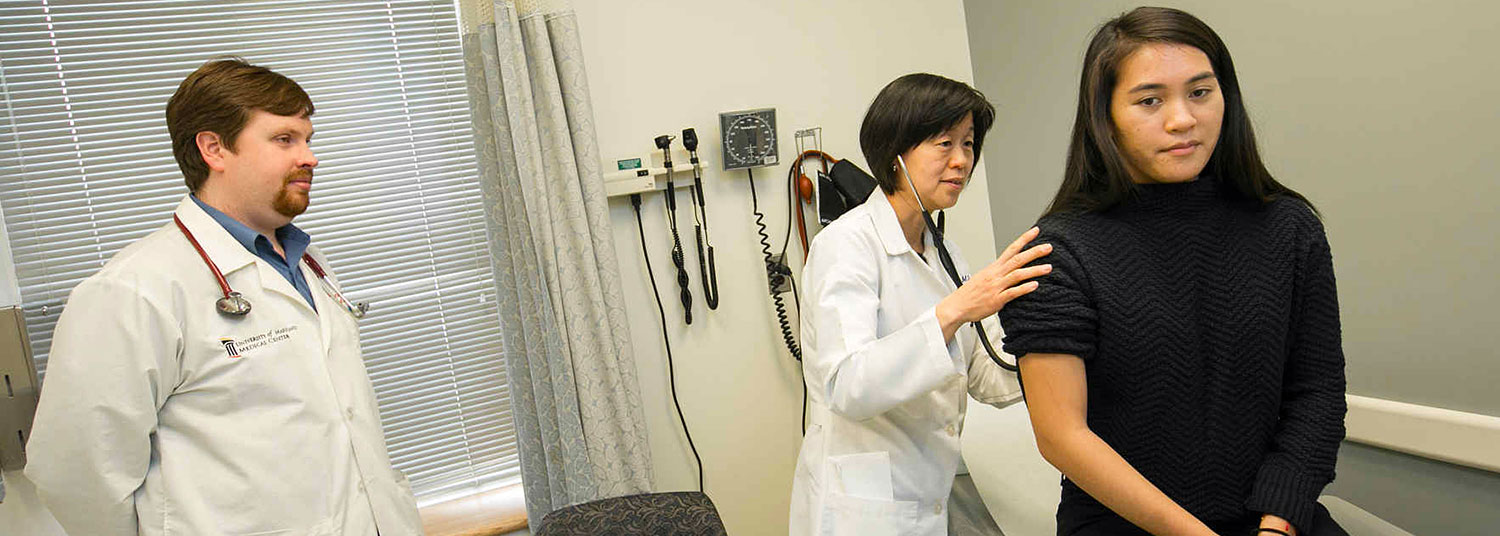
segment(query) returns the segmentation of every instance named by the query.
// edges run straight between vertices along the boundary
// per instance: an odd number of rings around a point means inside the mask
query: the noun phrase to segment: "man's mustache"
[[[288,183],[300,180],[311,180],[313,173],[311,169],[300,169],[287,175],[284,180],[284,183]]]

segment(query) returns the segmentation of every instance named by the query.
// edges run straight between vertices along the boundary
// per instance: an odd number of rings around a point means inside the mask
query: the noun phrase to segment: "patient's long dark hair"
[[[1138,188],[1129,175],[1112,123],[1110,106],[1121,63],[1142,45],[1158,43],[1184,45],[1196,48],[1207,56],[1220,85],[1225,104],[1220,139],[1203,173],[1217,177],[1225,186],[1227,196],[1261,205],[1281,196],[1296,198],[1311,206],[1305,197],[1276,181],[1262,162],[1229,51],[1221,39],[1211,28],[1191,14],[1171,8],[1139,7],[1105,23],[1094,34],[1086,52],[1080,83],[1078,106],[1062,184],[1046,213],[1107,210],[1131,198]]]

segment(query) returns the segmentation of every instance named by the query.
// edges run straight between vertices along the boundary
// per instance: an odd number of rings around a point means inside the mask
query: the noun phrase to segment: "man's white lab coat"
[[[355,318],[330,297],[315,272],[300,264],[317,306],[316,312],[276,269],[247,250],[194,202],[186,197],[175,211],[233,287],[251,302],[254,309],[243,318],[220,315],[214,303],[222,294],[214,276],[180,230],[172,222],[123,250],[73,291],[57,327],[28,453],[26,473],[67,533],[80,536],[151,535],[359,535],[404,536],[421,534],[420,521],[407,480],[390,465],[372,387],[362,360]],[[325,268],[330,265],[314,247],[307,252]]]

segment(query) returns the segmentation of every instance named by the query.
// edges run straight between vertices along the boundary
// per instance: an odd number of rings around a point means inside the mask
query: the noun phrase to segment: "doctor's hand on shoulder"
[[[1039,235],[1039,228],[1033,227],[1021,235],[1006,248],[994,262],[975,273],[964,284],[942,300],[936,307],[936,313],[942,328],[945,340],[951,340],[959,327],[967,323],[979,321],[998,312],[1009,302],[1036,289],[1040,283],[1029,280],[1051,272],[1051,264],[1045,264],[1027,267],[1032,262],[1050,253],[1053,249],[1049,243],[1021,250]]]

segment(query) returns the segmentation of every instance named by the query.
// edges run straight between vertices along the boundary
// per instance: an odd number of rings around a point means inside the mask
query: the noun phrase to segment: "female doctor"
[[[963,83],[930,74],[909,74],[890,83],[874,98],[859,132],[862,149],[881,189],[824,229],[813,241],[803,276],[807,283],[802,328],[810,420],[794,477],[789,533],[793,535],[947,535],[948,500],[961,459],[959,438],[966,407],[965,393],[984,403],[1001,406],[1020,398],[1016,377],[1002,370],[976,343],[977,331],[964,325],[980,320],[997,348],[1002,332],[994,316],[1007,302],[1038,287],[1027,280],[1048,273],[1050,266],[1021,267],[1051,251],[1047,245],[1020,251],[1039,232],[1033,228],[1017,239],[993,262],[956,287],[946,274],[922,211],[952,208],[970,178],[995,112],[980,92]],[[970,274],[955,244],[944,241],[959,274]]]

